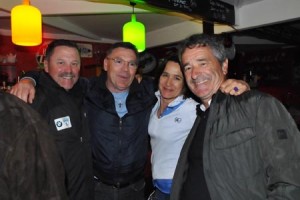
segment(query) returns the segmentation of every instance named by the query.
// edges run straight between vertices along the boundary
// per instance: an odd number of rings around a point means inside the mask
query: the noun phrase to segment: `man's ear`
[[[226,59],[222,64],[222,70],[224,75],[227,75],[228,71],[228,59]]]
[[[49,64],[47,60],[44,60],[44,71],[48,73],[49,71],[49,69],[48,64]]]
[[[106,57],[103,62],[103,67],[104,71],[107,71],[108,59]]]

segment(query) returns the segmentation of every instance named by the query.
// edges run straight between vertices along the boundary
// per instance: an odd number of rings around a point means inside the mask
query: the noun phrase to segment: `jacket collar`
[[[115,112],[114,105],[114,101],[112,93],[108,90],[106,86],[107,74],[106,72],[102,72],[100,76],[96,77],[90,81],[89,93],[88,93],[87,97],[87,101],[91,103],[99,106],[106,110],[110,110],[111,112]],[[128,96],[126,100],[126,105],[129,113],[138,112],[138,111],[146,109],[147,107],[151,107],[154,105],[155,99],[154,93],[147,93],[147,92],[142,85],[138,83],[139,82],[135,79],[134,79],[129,89],[129,93]]]
[[[209,108],[212,106],[215,105],[216,102],[217,104],[221,102],[226,96],[227,95],[223,93],[219,90],[214,94],[213,95],[211,99],[210,99],[208,103],[209,103]],[[204,106],[201,102],[201,104],[198,104],[196,110],[197,108],[197,114],[200,115],[201,113],[206,111],[206,109],[209,109],[204,107],[206,106]]]
[[[39,78],[38,85],[36,86],[40,86],[39,85],[47,89],[47,90],[54,91],[58,91],[67,93],[73,95],[83,96],[83,90],[80,86],[79,82],[75,83],[75,84],[72,89],[68,90],[68,91],[66,90],[55,82],[49,74],[43,71],[42,71]]]
[[[107,74],[106,72],[102,72],[100,76],[96,78],[97,80],[93,83],[92,88],[96,88],[102,90],[101,92],[103,92],[103,90],[107,91],[107,92],[111,93],[108,89],[106,85],[107,78]],[[129,95],[127,96],[131,96],[133,94],[137,94],[138,96],[138,93],[142,92],[142,88],[141,87],[136,79],[135,78],[130,86],[129,91]]]

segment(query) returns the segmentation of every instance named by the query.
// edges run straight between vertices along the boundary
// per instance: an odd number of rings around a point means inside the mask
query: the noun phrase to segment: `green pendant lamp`
[[[134,9],[135,3],[131,2],[129,4],[133,6],[133,12],[131,16],[131,21],[124,24],[123,29],[123,41],[126,42],[130,42],[135,45],[139,52],[140,52],[144,51],[146,47],[145,36],[145,27],[142,23],[137,21],[136,19],[136,15],[134,13]]]

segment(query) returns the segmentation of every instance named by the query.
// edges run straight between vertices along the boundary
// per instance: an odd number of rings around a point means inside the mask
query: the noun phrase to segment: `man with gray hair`
[[[248,200],[284,199],[295,200],[300,198],[300,133],[293,119],[283,105],[275,98],[263,93],[253,90],[238,96],[227,95],[219,91],[221,84],[225,81],[228,70],[228,62],[223,44],[214,36],[198,34],[189,37],[182,42],[179,54],[183,71],[189,88],[203,103],[197,107],[197,118],[191,131],[183,146],[174,176],[170,200]]]

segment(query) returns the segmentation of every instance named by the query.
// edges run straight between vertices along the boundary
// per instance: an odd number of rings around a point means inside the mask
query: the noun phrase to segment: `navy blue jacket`
[[[128,113],[120,119],[115,108],[114,98],[111,92],[107,89],[105,84],[107,77],[103,72],[100,77],[95,78],[90,81],[89,91],[86,96],[86,105],[88,112],[92,142],[92,147],[94,170],[94,175],[104,182],[115,185],[133,182],[144,177],[144,169],[146,161],[148,148],[148,125],[150,112],[155,101],[153,87],[149,84],[139,84],[135,79],[131,85],[126,102]]]

